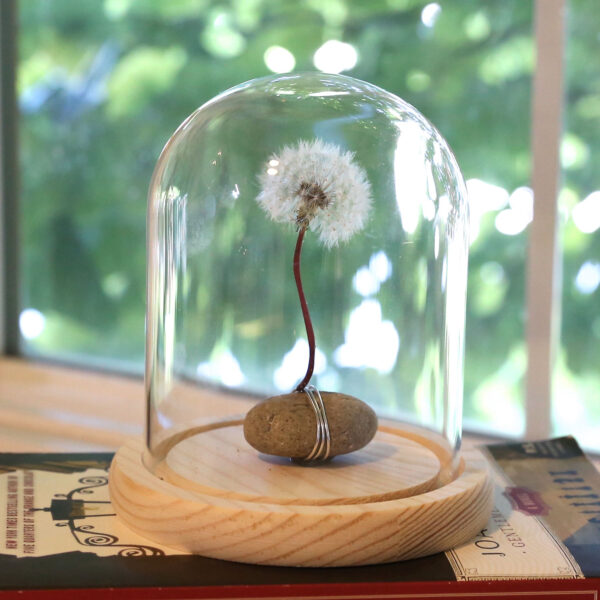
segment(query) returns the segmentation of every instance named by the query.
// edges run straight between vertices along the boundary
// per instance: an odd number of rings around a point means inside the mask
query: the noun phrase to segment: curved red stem
[[[309,359],[307,371],[303,379],[296,388],[296,391],[303,391],[313,375],[315,359],[315,336],[306,300],[303,289],[300,270],[300,262],[303,239],[306,231],[306,227],[302,227],[299,232],[294,255],[293,265],[294,275],[299,297],[305,326],[309,345]]]

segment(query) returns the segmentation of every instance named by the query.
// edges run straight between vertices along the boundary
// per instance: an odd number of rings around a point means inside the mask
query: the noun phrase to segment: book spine
[[[600,579],[521,580],[485,582],[409,582],[280,585],[241,586],[117,588],[22,590],[0,591],[0,599],[81,600],[119,599],[140,600],[242,599],[263,600],[287,599],[356,600],[367,599],[438,600],[446,598],[456,600],[492,599],[529,600],[535,597],[554,600],[598,600],[600,593]]]

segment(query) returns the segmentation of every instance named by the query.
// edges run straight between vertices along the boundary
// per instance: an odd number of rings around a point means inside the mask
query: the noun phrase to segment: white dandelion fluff
[[[286,146],[277,154],[271,155],[259,176],[261,188],[257,201],[273,221],[294,223],[298,229],[307,228],[318,234],[320,240],[329,248],[348,240],[365,226],[371,203],[371,187],[363,169],[354,162],[354,153],[344,152],[339,146],[315,139],[311,141],[301,141],[295,146]]]

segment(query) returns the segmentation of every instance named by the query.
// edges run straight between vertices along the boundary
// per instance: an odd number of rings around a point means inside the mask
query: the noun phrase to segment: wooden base
[[[289,461],[257,454],[243,439],[242,420],[234,419],[189,429],[170,442],[163,461],[148,469],[144,464],[144,446],[139,439],[124,445],[114,457],[109,480],[111,499],[118,516],[134,531],[160,544],[214,558],[250,563],[290,566],[347,566],[389,562],[433,554],[467,541],[486,525],[492,506],[492,485],[484,459],[476,451],[463,456],[457,477],[444,484],[444,467],[450,455],[425,432],[382,424],[372,442],[362,450],[316,466],[300,466]]]

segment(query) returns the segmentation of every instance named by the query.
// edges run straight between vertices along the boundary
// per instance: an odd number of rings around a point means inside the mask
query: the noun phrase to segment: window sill
[[[62,367],[21,359],[2,357],[0,361],[0,451],[21,452],[52,452],[113,451],[129,437],[141,435],[144,411],[143,402],[144,394],[142,380]]]
[[[141,379],[51,365],[24,359],[1,357],[0,362],[0,452],[63,452],[114,451],[130,437],[141,435],[144,421],[144,387]],[[234,414],[244,413],[245,401],[216,395],[203,403],[202,408],[206,415],[221,413]],[[483,436],[468,434],[463,437],[463,445],[467,447],[497,440]],[[600,458],[592,461],[600,470]]]

